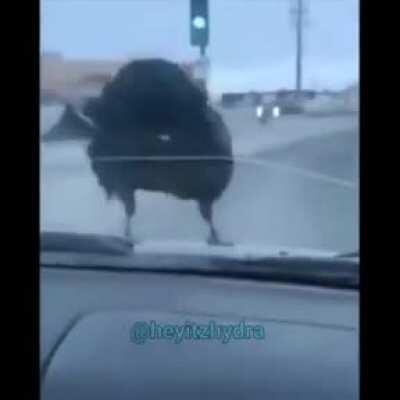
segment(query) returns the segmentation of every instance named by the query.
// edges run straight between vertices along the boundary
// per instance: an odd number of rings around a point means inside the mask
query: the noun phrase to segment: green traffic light
[[[190,5],[190,41],[191,45],[200,47],[204,54],[204,48],[208,45],[209,35],[209,25],[208,0],[191,0]]]
[[[204,17],[200,16],[196,16],[193,20],[192,22],[193,26],[197,29],[204,29],[206,26],[206,21]]]

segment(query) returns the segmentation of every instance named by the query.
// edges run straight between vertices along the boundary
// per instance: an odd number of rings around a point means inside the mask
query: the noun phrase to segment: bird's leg
[[[207,239],[208,244],[213,245],[228,245],[228,243],[223,242],[219,237],[219,236],[216,230],[212,224],[210,227],[210,234],[208,240]]]
[[[135,210],[135,198],[134,193],[130,192],[127,192],[123,191],[125,192],[119,194],[120,199],[122,202],[124,206],[125,210],[125,218],[124,233],[125,237],[133,242],[135,241],[132,234],[131,225],[132,218],[134,214]]]
[[[132,238],[131,221],[131,217],[127,216],[126,217],[125,222],[124,233],[125,237],[131,240]]]
[[[201,201],[200,200],[199,205],[200,212],[202,216],[208,224],[210,228],[210,234],[207,241],[209,245],[231,245],[231,243],[225,242],[224,242],[220,239],[216,229],[213,222],[212,213],[212,202],[208,201]]]

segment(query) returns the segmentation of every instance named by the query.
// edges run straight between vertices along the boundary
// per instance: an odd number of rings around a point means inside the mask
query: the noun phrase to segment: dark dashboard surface
[[[358,291],[240,279],[147,272],[120,273],[116,272],[41,268],[41,337],[42,399],[158,399],[162,397],[172,398],[265,399],[358,399]],[[156,340],[140,344],[132,343],[129,332],[135,322],[152,320],[165,324],[183,324],[189,320],[198,323],[237,324],[243,320],[250,324],[258,324],[264,327],[266,337],[262,340],[237,340],[224,344],[216,340],[190,340],[177,344],[167,340]]]

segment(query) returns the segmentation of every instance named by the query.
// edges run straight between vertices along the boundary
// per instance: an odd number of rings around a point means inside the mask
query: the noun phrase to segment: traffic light
[[[191,0],[190,7],[190,23],[191,41],[191,45],[200,47],[203,52],[204,48],[208,45],[209,33],[208,1],[209,0]]]

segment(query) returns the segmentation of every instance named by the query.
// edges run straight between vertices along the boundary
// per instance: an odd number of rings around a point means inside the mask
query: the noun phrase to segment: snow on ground
[[[356,210],[354,190],[321,180],[312,179],[280,169],[264,168],[248,163],[241,163],[235,170],[231,185],[215,206],[215,222],[224,240],[252,244],[260,242],[278,246],[282,245],[333,249],[352,248],[358,225],[353,221]],[[122,235],[125,215],[121,206],[116,200],[108,201],[91,170],[86,153],[87,143],[80,141],[58,143],[43,143],[41,147],[41,186],[40,209],[42,230]],[[357,126],[357,119],[348,116],[316,118],[292,116],[272,121],[263,126],[259,125],[250,109],[222,111],[225,119],[232,131],[235,154],[247,157],[266,150],[284,146],[311,136],[323,135]],[[137,202],[138,211],[133,223],[135,236],[140,239],[204,240],[208,233],[207,226],[201,218],[195,202],[179,200],[161,193],[138,191]],[[43,115],[54,118],[60,110],[55,107],[43,111]]]
[[[305,102],[304,106],[305,112],[309,115],[323,116],[324,115],[334,115],[350,113],[355,113],[358,109],[358,104],[356,96],[346,95],[342,95],[342,96],[334,98],[330,96],[320,96],[312,100]]]
[[[254,108],[248,107],[239,109],[221,110],[226,122],[232,133],[234,154],[238,156],[250,156],[270,150],[274,150],[308,138],[322,136],[330,133],[346,131],[354,131],[358,130],[358,118],[356,114],[336,115],[317,117],[312,117],[305,115],[286,115],[276,119],[272,119],[264,125],[259,124],[255,116]]]

